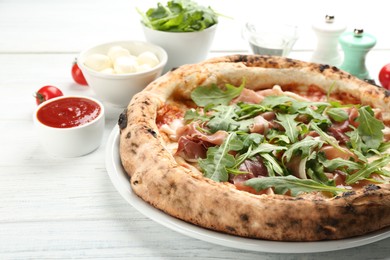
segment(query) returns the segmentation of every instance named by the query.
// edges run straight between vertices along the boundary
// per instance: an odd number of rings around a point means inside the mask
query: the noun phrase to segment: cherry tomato
[[[61,90],[54,86],[48,85],[46,86],[44,86],[38,90],[35,94],[36,101],[37,105],[38,105],[49,99],[60,96],[63,96],[63,94]]]
[[[382,86],[383,87],[390,90],[390,63],[382,67],[382,68],[379,73],[379,77],[378,77],[380,82]]]
[[[76,60],[73,64],[73,65],[71,70],[72,76],[75,82],[81,85],[83,85],[87,86],[88,84],[81,70],[78,66]]]

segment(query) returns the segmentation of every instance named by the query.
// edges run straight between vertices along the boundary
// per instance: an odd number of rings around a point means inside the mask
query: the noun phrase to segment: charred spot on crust
[[[118,124],[120,128],[121,129],[122,129],[126,128],[127,124],[127,107],[120,115],[118,120]]]
[[[125,137],[126,139],[130,139],[131,137],[131,132],[128,132]]]
[[[292,227],[293,226],[301,226],[302,224],[302,219],[291,219],[290,223]]]
[[[175,182],[171,182],[169,185],[171,190],[176,191],[177,190],[177,186]]]
[[[246,214],[241,214],[240,217],[241,221],[246,222],[250,221],[249,220],[249,216]]]
[[[218,215],[212,210],[211,210],[207,213],[211,216],[215,217]]]
[[[266,62],[271,65],[272,68],[278,68],[279,63],[278,63],[274,61],[270,60],[271,61]]]
[[[157,138],[157,133],[152,129],[149,128],[147,129],[148,133],[150,133],[153,137]]]
[[[137,185],[139,183],[136,179],[133,183],[133,185]]]
[[[321,64],[319,67],[319,69],[321,73],[325,70],[329,68],[330,66],[326,64]]]
[[[143,101],[142,103],[146,105],[150,105],[150,102],[147,100]]]
[[[270,227],[273,228],[274,228],[278,225],[276,223],[270,222],[266,222],[265,224]]]
[[[342,195],[343,198],[345,198],[356,194],[356,192],[354,191],[346,191],[348,192],[344,192]]]
[[[376,83],[374,79],[364,79],[364,81],[372,85],[379,87]]]
[[[254,66],[256,64],[260,63],[265,60],[267,60],[267,57],[263,56],[255,55],[238,55],[236,62],[242,62],[246,63],[247,66]]]
[[[327,217],[326,222],[328,225],[329,226],[338,226],[340,222],[338,219],[334,218],[328,218]]]
[[[332,70],[336,72],[340,71],[340,69],[338,67],[334,66],[332,66]]]
[[[230,226],[226,226],[226,229],[230,231],[231,232],[235,232],[236,230],[234,227]]]
[[[356,213],[356,209],[351,205],[349,204],[344,207],[344,208],[347,214],[348,213],[354,213],[352,214]]]
[[[371,191],[373,191],[381,189],[379,186],[372,184],[368,184],[368,185],[364,187],[364,191],[365,193]]]
[[[244,55],[238,55],[238,60],[237,58],[236,62],[247,62],[248,60],[248,56]]]
[[[318,225],[317,228],[317,232],[323,234],[325,234],[325,236],[329,236],[333,234],[334,232],[334,228],[330,227],[331,226],[322,225]]]
[[[384,90],[384,93],[385,97],[389,97],[390,95],[390,91],[388,90]]]
[[[238,55],[234,57],[236,58],[231,61],[233,62],[240,62],[247,63],[248,61],[248,56],[246,55]]]

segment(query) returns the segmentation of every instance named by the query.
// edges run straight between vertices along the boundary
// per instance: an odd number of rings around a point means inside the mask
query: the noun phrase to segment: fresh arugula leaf
[[[279,145],[285,145],[290,143],[290,139],[283,133],[274,129],[270,129],[266,135],[267,140],[271,143],[275,143]]]
[[[228,180],[228,175],[227,168],[233,167],[235,165],[236,161],[233,155],[230,154],[229,151],[236,151],[241,150],[243,145],[237,136],[235,132],[230,133],[221,146],[212,147],[208,149],[207,153],[207,157],[198,161],[201,168],[206,177],[218,182],[224,182]]]
[[[210,128],[211,132],[215,132],[219,130],[229,131],[233,131],[237,129],[239,125],[235,119],[237,116],[235,112],[235,106],[218,106],[213,108],[213,110],[219,112],[214,114],[208,122],[207,125]]]
[[[279,112],[276,116],[278,120],[279,123],[284,127],[286,135],[287,135],[291,142],[292,143],[293,143],[297,142],[299,134],[298,122],[296,121],[295,120],[296,116],[295,114],[291,115],[287,114],[279,114]]]
[[[148,9],[145,13],[138,9],[136,10],[141,14],[143,24],[152,29],[156,30],[174,32],[186,32],[201,31],[218,23],[218,14],[214,12],[211,8],[202,6],[191,0],[174,0],[168,1],[165,7],[161,3],[157,3],[157,7]]]
[[[240,102],[236,105],[241,109],[237,111],[237,115],[239,116],[239,120],[247,119],[248,118],[252,118],[264,112],[271,111],[273,110],[259,104],[253,104]]]
[[[312,129],[320,135],[321,139],[338,150],[342,152],[345,152],[345,150],[339,145],[337,140],[332,136],[330,136],[321,129],[315,123],[311,123],[310,126]]]
[[[252,149],[252,145],[248,146],[250,147],[245,147],[244,142],[243,145],[244,146],[242,150],[246,149],[246,152],[242,153],[241,153],[237,156],[236,161],[234,166],[228,169],[229,172],[232,173],[237,174],[238,169],[237,171],[236,169],[246,160],[247,160],[250,153]],[[245,173],[247,172],[243,172],[239,171],[239,174]]]
[[[296,196],[302,193],[317,191],[332,192],[330,193],[336,194],[348,191],[347,189],[340,188],[332,186],[325,185],[317,182],[310,179],[300,179],[290,175],[288,176],[278,177],[257,178],[253,178],[248,180],[244,182],[244,184],[253,188],[257,191],[263,190],[268,188],[273,187],[276,194],[284,194],[290,190],[292,196]]]
[[[337,169],[344,169],[350,171],[355,171],[360,169],[363,167],[362,164],[352,161],[347,160],[340,158],[334,158],[336,159],[328,160],[323,160],[322,163],[327,170],[331,172],[335,171]]]
[[[374,117],[374,113],[370,106],[364,106],[358,109],[359,115],[356,120],[359,124],[358,128],[357,128],[360,136],[369,149],[378,149],[380,145],[383,140],[383,134],[382,130],[384,129],[384,123]]]
[[[243,143],[244,147],[249,147],[253,145],[256,146],[260,144],[264,140],[264,136],[260,134],[256,133],[238,133],[238,136]]]
[[[238,88],[230,84],[226,84],[225,87],[226,89],[224,90],[220,88],[215,84],[208,86],[200,86],[193,90],[191,94],[192,100],[199,106],[203,107],[210,104],[219,105],[228,105],[234,98],[239,96],[244,88],[245,84],[245,79],[242,83]]]
[[[286,96],[266,96],[260,104],[261,105],[265,107],[268,107],[279,112],[280,113],[287,113],[290,111],[291,105],[294,102],[296,102],[296,100],[290,97]]]
[[[326,107],[330,106],[330,104],[325,102],[311,102],[299,101],[291,97],[287,96],[266,96],[262,102],[260,103],[262,106],[271,108],[281,113],[295,114],[302,113],[313,114],[313,110],[319,116]],[[311,110],[309,113],[307,109]]]
[[[385,152],[390,149],[390,142],[385,142],[381,143],[381,144],[378,149],[378,151],[383,153],[384,152]]]
[[[347,176],[346,181],[347,184],[352,184],[370,177],[372,173],[376,172],[380,172],[382,167],[387,166],[390,162],[390,154],[387,154],[383,156],[383,157],[366,164],[358,171],[356,173]]]
[[[301,114],[303,114],[310,117],[311,121],[313,121],[318,125],[324,126],[328,126],[331,125],[331,121],[326,116],[322,114],[319,108],[315,110],[313,108],[309,107],[306,107],[298,111]]]
[[[327,96],[325,97],[327,97],[327,101],[330,102],[331,102],[330,98],[331,92],[332,92],[334,87],[335,87],[335,82],[333,82],[329,87],[327,92]]]
[[[367,153],[366,152],[368,149],[366,145],[363,142],[360,135],[359,136],[359,132],[356,127],[353,130],[345,133],[349,138],[349,140],[348,144],[351,149],[352,150],[357,151],[353,153],[357,154],[355,153],[357,152],[363,156],[364,156],[363,153]]]
[[[309,136],[307,136],[302,140],[297,142],[288,147],[288,148],[285,152],[282,157],[283,161],[288,162],[290,161],[293,155],[300,155],[302,159],[303,158],[308,157],[313,150],[322,146],[323,143],[324,142],[318,139],[315,139]]]
[[[344,109],[340,108],[329,108],[326,112],[328,116],[332,119],[337,122],[343,122],[349,118],[349,116],[347,112]]]
[[[325,174],[323,167],[323,166],[317,163],[316,166],[318,167],[314,167],[312,166],[308,168],[307,167],[306,173],[309,178],[314,181],[324,184],[328,186],[335,186],[335,181],[333,180],[328,179],[328,178]]]
[[[382,175],[386,177],[390,177],[390,171],[385,168],[383,168],[381,172],[381,176]],[[386,181],[389,182],[389,181],[390,180]]]
[[[254,123],[254,119],[252,118],[248,118],[250,119],[240,120],[236,122],[238,123],[237,130],[239,132],[248,132],[250,128]]]
[[[309,102],[294,100],[292,103],[292,108],[290,109],[290,113],[296,113],[312,115],[313,117],[314,118],[321,115],[321,117],[323,112],[328,106],[329,108],[330,104],[325,102]]]
[[[285,150],[287,149],[287,148],[283,146],[279,146],[267,143],[261,143],[251,151],[249,156],[247,157],[252,157],[258,154],[269,153]]]
[[[259,155],[264,159],[263,162],[265,165],[268,171],[268,175],[271,176],[275,176],[275,172],[276,173],[281,176],[285,175],[284,174],[284,170],[274,157],[267,153],[263,153]]]
[[[306,173],[308,177],[313,180],[324,184],[330,186],[335,186],[335,184],[334,180],[330,180],[326,174],[325,173],[325,168],[323,162],[324,162],[328,161],[323,152],[313,152],[310,157],[306,164],[307,170],[306,168]]]
[[[209,117],[205,116],[204,114],[200,114],[197,110],[193,109],[188,109],[190,110],[187,110],[184,116],[184,118],[187,122],[196,121],[198,120],[204,122],[209,120]]]

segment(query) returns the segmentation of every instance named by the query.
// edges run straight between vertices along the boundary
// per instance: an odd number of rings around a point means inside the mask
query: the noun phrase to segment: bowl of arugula
[[[142,17],[141,24],[143,28],[144,34],[147,41],[160,46],[165,49],[168,54],[168,61],[165,68],[165,72],[185,64],[197,63],[206,59],[210,50],[216,30],[218,22],[218,14],[210,7],[204,7],[191,0],[172,0],[167,2],[165,6],[159,2],[156,8],[151,8],[144,12],[138,10]]]

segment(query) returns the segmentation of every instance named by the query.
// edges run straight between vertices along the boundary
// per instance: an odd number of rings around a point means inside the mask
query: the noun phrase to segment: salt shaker
[[[365,80],[370,78],[369,73],[366,67],[365,61],[367,53],[375,46],[376,42],[376,38],[371,34],[365,33],[363,29],[356,29],[352,32],[347,32],[343,34],[339,37],[339,41],[341,45],[344,52],[344,60],[340,68],[361,79]]]
[[[315,32],[317,37],[317,46],[312,56],[311,60],[312,62],[326,64],[335,66],[339,66],[342,62],[342,57],[339,52],[338,47],[338,39],[341,34],[346,30],[346,25],[336,21],[334,16],[330,15],[326,15],[324,20],[312,24],[312,28]]]

